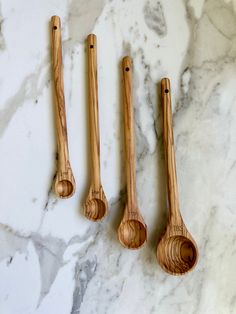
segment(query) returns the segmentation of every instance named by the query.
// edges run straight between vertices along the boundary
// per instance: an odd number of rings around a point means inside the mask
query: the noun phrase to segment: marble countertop
[[[135,314],[236,314],[236,185],[236,0],[220,0],[196,1],[112,0],[0,0],[0,170],[1,176],[0,201],[0,314]],[[189,230],[198,244],[200,256],[199,262],[194,270],[185,276],[175,277],[164,273],[156,261],[156,246],[165,225],[167,216],[161,114],[159,96],[159,82],[162,77],[170,77],[172,84],[173,113],[177,168],[182,215]],[[123,122],[120,60],[127,54],[133,58],[134,92],[137,162],[137,189],[140,208],[148,227],[148,242],[142,249],[135,251],[125,250],[117,241],[117,229],[123,213],[125,196]],[[82,206],[88,191],[90,176],[86,88],[86,65],[85,38],[91,31],[98,37],[98,62],[102,182],[109,204],[109,214],[104,221],[95,224],[83,216]],[[62,22],[63,54],[65,91],[70,157],[77,185],[76,195],[67,200],[58,199],[52,191],[52,184],[56,169],[56,143],[53,106],[49,23],[52,15],[60,15]]]

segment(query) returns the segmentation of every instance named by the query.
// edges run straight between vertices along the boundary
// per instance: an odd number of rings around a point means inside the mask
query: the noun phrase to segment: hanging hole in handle
[[[125,70],[126,71],[128,72],[130,70],[129,67],[126,67]]]
[[[56,30],[57,30],[57,26],[54,26],[53,29]]]
[[[90,47],[91,49],[94,48],[94,45],[91,44]]]
[[[167,89],[165,89],[165,93],[169,93],[169,90]]]

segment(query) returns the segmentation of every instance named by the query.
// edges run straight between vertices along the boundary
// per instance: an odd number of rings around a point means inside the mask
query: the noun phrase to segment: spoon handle
[[[62,56],[61,33],[61,27],[60,18],[57,16],[52,16],[51,20],[52,44],[52,57],[54,80],[55,97],[56,111],[55,109],[56,116],[57,136],[58,148],[59,168],[64,171],[68,170],[69,160],[68,146],[67,131],[66,118],[65,107],[64,88],[62,68]]]
[[[176,220],[180,220],[181,222],[181,218],[179,210],[179,200],[178,191],[176,170],[175,155],[174,142],[172,120],[171,95],[170,85],[170,81],[167,77],[161,80],[161,95],[163,110],[163,136],[165,157],[167,172],[167,187],[168,199],[170,214],[170,218]],[[176,221],[177,225],[178,221]]]
[[[87,38],[88,63],[88,76],[89,98],[89,108],[90,130],[91,153],[92,163],[92,183],[97,190],[101,187],[100,167],[100,147],[99,124],[99,119],[98,98],[98,94],[97,71],[97,42],[96,35],[90,34]]]
[[[127,208],[128,210],[137,208],[136,191],[136,176],[135,167],[136,163],[135,156],[135,146],[134,123],[133,105],[132,92],[132,60],[129,56],[124,57],[122,62],[123,82],[123,95],[124,115],[125,137],[126,166],[127,184]]]

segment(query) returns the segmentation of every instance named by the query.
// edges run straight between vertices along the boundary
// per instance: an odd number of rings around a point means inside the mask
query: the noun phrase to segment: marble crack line
[[[89,260],[89,259],[82,263],[77,262],[75,266],[75,272],[74,276],[75,284],[75,288],[73,294],[73,302],[71,312],[71,314],[76,314],[80,313],[80,308],[84,298],[85,293],[90,282],[94,276],[96,272],[97,267],[97,263],[96,258],[92,260]]]
[[[106,5],[106,0],[71,0],[68,6],[67,12],[67,16],[65,21],[68,26],[68,39],[65,41],[66,49],[72,49],[74,45],[83,42],[85,37],[88,33],[92,32],[97,23],[100,16],[101,16]],[[84,23],[84,16],[88,17],[86,23]],[[82,22],[83,28],[80,27]]]
[[[98,243],[98,238],[104,229],[102,223],[96,227],[97,230],[93,239],[87,246],[84,250],[82,254],[75,253],[78,257],[78,262],[76,263],[75,270],[74,281],[75,279],[75,286],[73,294],[73,303],[72,305],[71,314],[75,314],[80,313],[80,309],[83,302],[86,291],[90,282],[95,275],[97,268],[97,261],[96,257],[88,259],[89,253]],[[119,206],[120,203],[123,203],[124,194],[125,194],[123,190],[121,190],[119,196],[116,198],[109,200],[109,206]],[[118,257],[117,261],[118,265],[121,256],[121,252]],[[120,292],[121,295],[124,284],[123,282]],[[95,228],[91,228],[91,231],[94,235],[94,230]],[[119,297],[115,295],[113,298]]]
[[[142,129],[140,122],[140,118],[137,114],[139,115],[139,111],[142,106],[142,102],[140,102],[139,98],[135,96],[135,124],[137,127],[139,132],[138,137],[140,137],[143,148],[141,153],[139,153],[138,159],[144,159],[147,155],[151,154],[151,155],[155,153],[158,140],[158,136],[157,121],[160,117],[158,110],[158,94],[155,95],[152,91],[153,91],[153,87],[156,87],[156,85],[153,81],[150,74],[150,64],[146,63],[144,57],[144,53],[142,48],[138,48],[137,53],[139,54],[141,61],[141,65],[145,74],[142,86],[144,86],[145,92],[145,105],[149,108],[148,115],[152,123],[149,124],[148,133],[146,135],[146,131]],[[150,129],[152,133],[153,132],[152,136],[154,135],[155,139],[155,143],[149,144],[148,136],[150,135]],[[150,145],[155,145],[155,149],[151,148]],[[138,86],[135,86],[134,85],[134,90],[137,90]]]
[[[55,280],[59,271],[62,267],[71,261],[64,261],[63,257],[66,250],[69,246],[75,243],[81,243],[86,241],[93,233],[92,227],[83,237],[75,236],[71,238],[69,242],[66,242],[62,239],[54,237],[50,235],[44,237],[35,232],[24,234],[15,230],[9,226],[4,224],[0,224],[0,227],[5,234],[4,239],[9,238],[9,241],[5,241],[9,247],[9,255],[12,261],[15,253],[22,250],[26,251],[29,241],[32,241],[39,261],[41,282],[41,287],[37,307],[39,307],[41,303],[46,296],[50,291],[51,287]],[[87,244],[84,256],[89,249],[95,243],[95,239],[91,242]],[[16,247],[17,239],[22,239],[26,241],[22,242],[18,242],[18,247]],[[15,246],[11,248],[11,243],[14,243]],[[95,237],[96,238],[98,236],[99,230]]]
[[[230,37],[228,36],[219,29],[215,24],[212,19],[206,11],[203,15],[204,17],[204,15],[207,16],[207,17],[209,20],[212,26],[226,39],[230,41],[234,36],[235,38],[235,35],[233,35]]]
[[[94,228],[90,228],[86,234],[86,236],[81,238],[84,240],[82,241],[80,239],[79,243],[81,242],[85,242],[87,240],[93,235],[93,239],[90,241],[88,243],[86,247],[82,249],[78,252],[73,253],[73,257],[78,256],[79,259],[82,259],[87,256],[88,252],[96,245],[97,241],[97,239],[102,229],[102,225],[100,225],[95,227],[99,229],[95,232],[95,236],[94,233]],[[70,240],[68,244],[70,245],[78,242],[77,240],[77,236],[76,236]]]
[[[18,89],[14,96],[13,96],[6,101],[4,108],[0,110],[0,137],[2,137],[9,124],[17,110],[24,104],[26,100],[33,99],[37,98],[38,99],[40,95],[42,95],[44,88],[48,86],[49,78],[48,70],[44,76],[43,82],[38,89],[37,85],[45,68],[49,66],[49,63],[44,60],[37,68],[34,72],[28,75],[23,81],[21,85]]]
[[[216,73],[216,69],[221,67],[221,66],[230,62],[231,63],[236,65],[236,57],[230,57],[226,55],[223,58],[219,57],[218,59],[213,61],[211,60],[204,60],[200,66],[190,66],[184,67],[184,69],[182,72],[180,81],[182,81],[182,78],[185,73],[187,67],[191,74],[191,77],[195,70],[197,70],[195,71],[201,70],[206,66],[214,65],[213,69]],[[174,118],[184,110],[191,101],[189,100],[190,94],[190,87],[187,93],[183,93],[182,88],[181,89],[181,93],[180,97],[176,100],[177,106],[175,106],[175,110],[172,113],[173,117],[173,121],[174,123]]]
[[[56,173],[55,172],[51,181],[52,182],[50,187],[48,191],[47,197],[43,209],[40,220],[39,225],[39,226],[36,232],[38,232],[41,230],[46,214],[49,210],[53,210],[56,205],[58,202],[58,198],[55,196],[54,191],[54,182],[56,175]]]

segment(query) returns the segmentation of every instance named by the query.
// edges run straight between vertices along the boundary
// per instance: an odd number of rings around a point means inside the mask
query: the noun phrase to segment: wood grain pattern
[[[100,166],[100,147],[99,124],[98,94],[97,73],[97,42],[95,34],[90,34],[87,39],[88,68],[88,76],[89,98],[89,109],[90,131],[91,155],[91,169],[91,184],[87,198],[84,207],[84,212],[86,217],[91,220],[96,221],[102,219],[107,213],[108,205],[106,197],[101,183]]]
[[[167,272],[174,275],[181,275],[191,270],[196,265],[198,258],[198,252],[197,245],[188,231],[184,223],[180,212],[179,203],[177,180],[175,159],[174,142],[172,122],[171,96],[170,91],[170,83],[169,79],[165,78],[161,80],[161,93],[163,112],[163,136],[167,178],[167,191],[169,210],[169,219],[166,230],[157,247],[157,258],[162,268]]]
[[[54,186],[55,192],[58,196],[62,198],[66,198],[70,197],[74,194],[75,188],[75,182],[69,160],[67,132],[66,117],[65,108],[64,89],[62,67],[62,54],[61,35],[61,31],[60,18],[57,16],[53,16],[51,19],[51,27],[52,49],[52,58],[54,79],[55,99],[55,110],[56,118],[57,134],[58,156],[58,166],[57,173]]]
[[[147,234],[147,228],[142,216],[138,207],[136,193],[136,186],[135,147],[134,124],[133,108],[132,93],[132,61],[130,57],[125,57],[122,62],[123,84],[123,93],[124,115],[125,137],[126,166],[127,186],[127,203],[124,211],[124,215],[118,230],[118,236],[119,240],[124,247],[131,249],[135,249],[139,248],[146,242]]]

